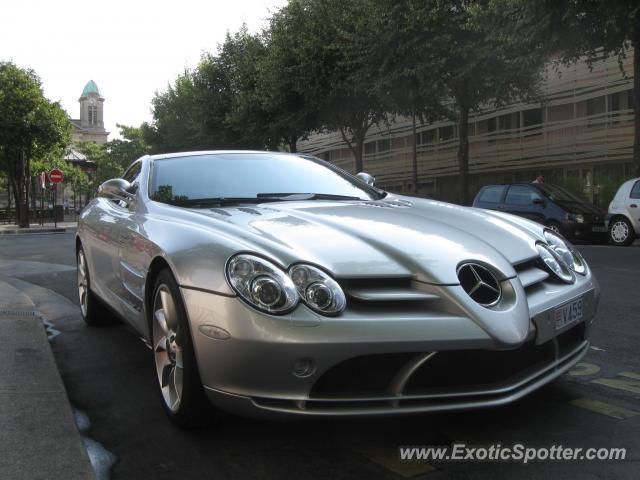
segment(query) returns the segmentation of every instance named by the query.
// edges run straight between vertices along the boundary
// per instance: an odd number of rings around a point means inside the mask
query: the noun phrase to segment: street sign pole
[[[54,228],[57,228],[57,196],[58,184],[62,181],[64,177],[64,173],[60,169],[54,168],[49,173],[49,178],[53,185],[54,183],[54,199],[53,203],[54,203],[52,211],[54,218]]]

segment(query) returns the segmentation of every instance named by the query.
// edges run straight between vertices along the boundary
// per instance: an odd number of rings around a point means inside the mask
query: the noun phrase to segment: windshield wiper
[[[258,193],[256,197],[260,199],[273,198],[283,201],[314,200],[363,200],[362,198],[353,196],[318,193]]]
[[[232,205],[242,203],[261,203],[271,201],[282,201],[282,199],[278,197],[260,197],[214,197],[210,198],[182,199],[177,198],[166,202],[166,203],[176,206],[187,207],[210,207]]]

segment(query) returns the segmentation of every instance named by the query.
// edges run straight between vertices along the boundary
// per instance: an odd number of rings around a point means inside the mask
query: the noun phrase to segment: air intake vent
[[[474,263],[465,263],[459,267],[457,272],[460,283],[462,287],[471,298],[484,307],[490,307],[497,304],[501,298],[502,292],[500,284],[492,272],[484,266]]]

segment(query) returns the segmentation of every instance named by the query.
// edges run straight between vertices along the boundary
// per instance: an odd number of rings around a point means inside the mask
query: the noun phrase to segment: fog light
[[[308,377],[314,374],[316,369],[315,362],[312,358],[300,358],[294,362],[292,369],[293,375],[297,377],[302,378]]]

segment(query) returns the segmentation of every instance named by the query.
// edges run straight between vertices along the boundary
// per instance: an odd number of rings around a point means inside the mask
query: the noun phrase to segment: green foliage
[[[30,186],[31,161],[61,156],[70,139],[71,125],[66,114],[59,104],[48,100],[44,96],[39,78],[33,71],[22,69],[9,62],[0,62],[0,166],[7,171],[15,196],[16,204],[24,206],[19,209],[19,224],[28,227],[28,209]]]
[[[372,0],[355,0],[347,2],[340,0],[292,0],[272,22],[282,37],[278,40],[289,49],[290,60],[294,68],[296,83],[290,86],[297,94],[302,108],[317,113],[317,127],[329,130],[338,130],[354,154],[357,171],[362,170],[363,143],[367,132],[372,125],[386,118],[386,107],[377,92],[375,50],[370,47],[378,42],[375,15],[368,14],[376,7]]]

